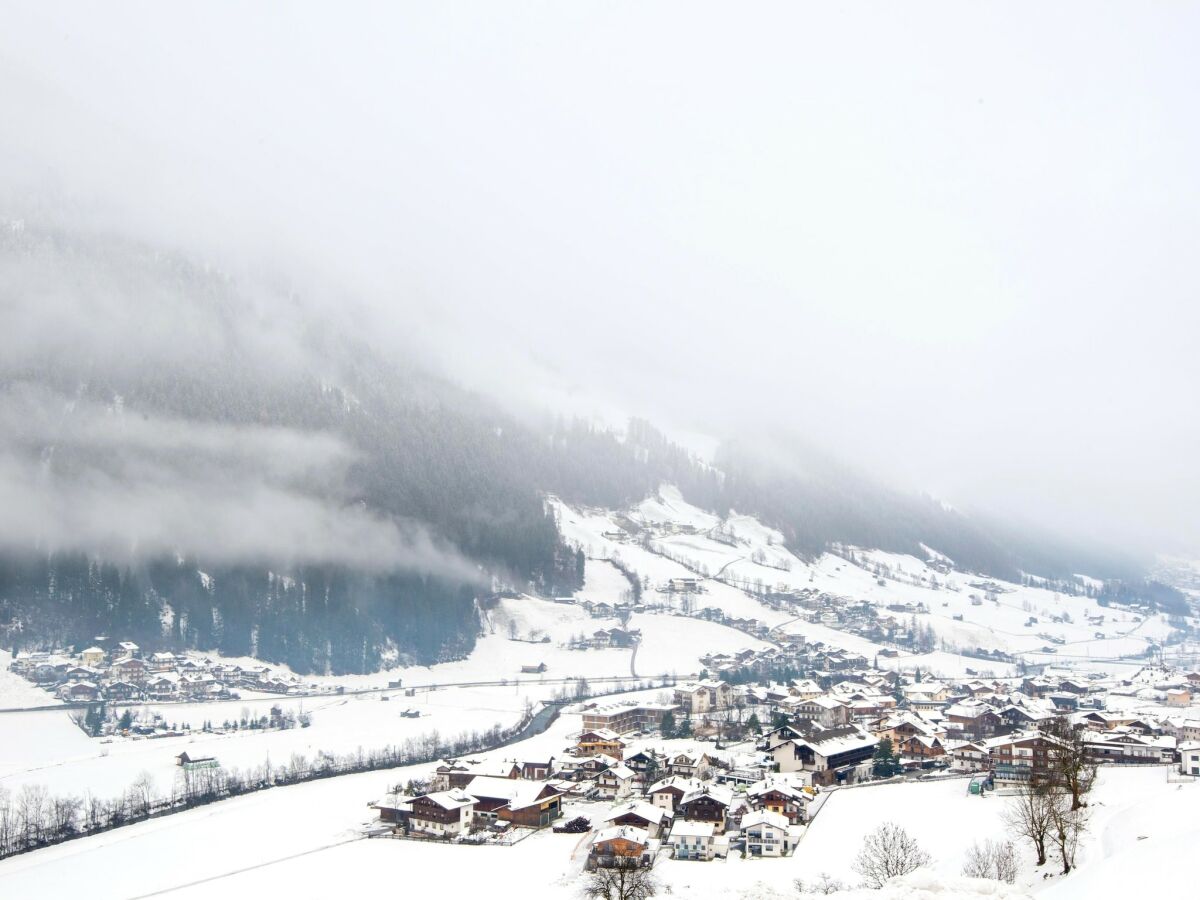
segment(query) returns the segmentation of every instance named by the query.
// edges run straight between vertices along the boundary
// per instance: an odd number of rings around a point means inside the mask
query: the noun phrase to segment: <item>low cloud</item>
[[[18,383],[0,394],[0,546],[89,552],[120,560],[183,552],[213,564],[264,563],[283,568],[300,563],[342,564],[369,571],[415,570],[463,581],[478,580],[478,568],[418,526],[381,517],[354,500],[346,478],[355,453],[334,435],[281,428],[197,423],[78,401]]]

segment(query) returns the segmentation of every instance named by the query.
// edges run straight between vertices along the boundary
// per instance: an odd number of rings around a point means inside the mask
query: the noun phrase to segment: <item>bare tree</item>
[[[861,849],[853,864],[854,870],[860,874],[868,886],[878,889],[891,878],[912,872],[930,861],[930,857],[904,829],[895,823],[888,822],[881,825],[865,838]]]
[[[641,866],[637,860],[596,868],[590,873],[584,889],[584,896],[590,900],[648,900],[658,894],[657,884],[649,868]]]
[[[1048,837],[1052,823],[1052,812],[1053,798],[1050,790],[1042,786],[1030,784],[1022,786],[1004,814],[1004,820],[1014,835],[1031,841],[1036,853],[1038,866],[1044,865],[1047,861],[1046,850]]]
[[[1064,875],[1069,873],[1074,865],[1075,854],[1079,839],[1086,829],[1087,821],[1087,810],[1073,807],[1070,794],[1066,792],[1059,792],[1052,795],[1050,805],[1050,836]]]
[[[1058,717],[1052,720],[1047,730],[1050,745],[1048,750],[1049,780],[1052,785],[1070,794],[1072,811],[1077,811],[1085,805],[1083,798],[1092,789],[1097,771],[1097,764],[1089,758],[1086,744],[1083,739],[1083,729],[1074,727],[1065,717]]]
[[[980,844],[974,843],[968,852],[961,873],[967,877],[991,879],[1010,883],[1014,883],[1017,873],[1017,860],[1014,846],[1011,841],[994,841],[989,839]]]

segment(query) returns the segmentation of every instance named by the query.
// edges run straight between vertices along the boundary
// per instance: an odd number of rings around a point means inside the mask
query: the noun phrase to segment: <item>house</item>
[[[1046,779],[1050,771],[1052,750],[1063,743],[1058,739],[1038,731],[1033,731],[994,738],[984,743],[990,754],[995,780],[1001,784],[1039,783]]]
[[[110,681],[105,687],[104,692],[107,699],[114,701],[127,701],[141,698],[141,690],[137,685],[127,681],[116,680],[118,681]]]
[[[748,787],[745,796],[755,810],[766,810],[784,817],[789,824],[803,824],[806,819],[806,808],[811,796],[802,789],[785,781],[767,778]]]
[[[662,807],[640,800],[632,800],[613,808],[603,821],[609,826],[630,826],[644,830],[652,838],[661,838],[669,828],[673,818],[672,813]]]
[[[991,758],[988,750],[983,742],[969,741],[951,743],[949,751],[954,768],[970,772],[987,771],[991,766]]]
[[[166,672],[171,671],[175,668],[176,662],[176,658],[175,654],[165,651],[159,651],[151,655],[149,665],[149,671],[154,672]]]
[[[623,759],[623,761],[645,784],[657,779],[659,773],[665,766],[666,758],[651,750],[642,750]]]
[[[795,846],[788,819],[782,815],[766,809],[761,809],[749,813],[742,818],[741,827],[747,851],[751,856],[785,856],[791,853]]]
[[[690,752],[681,752],[668,757],[666,766],[668,774],[688,778],[699,776],[702,772],[711,767],[713,761],[704,753]]]
[[[677,806],[676,813],[677,820],[681,818],[686,820],[711,823],[717,835],[725,832],[727,816],[734,797],[732,791],[724,786],[702,783],[700,787],[695,788],[684,795]]]
[[[673,849],[674,859],[708,861],[727,854],[728,844],[727,839],[719,838],[713,823],[698,821],[677,821],[673,824],[667,844]]]
[[[452,837],[461,835],[469,831],[473,820],[476,799],[460,789],[454,789],[448,791],[436,792],[416,797],[411,800],[408,822],[411,829],[441,837]]]
[[[140,654],[140,647],[136,643],[129,641],[123,641],[118,644],[118,649],[122,656],[129,658],[137,658]]]
[[[648,866],[652,864],[657,846],[645,830],[627,825],[619,825],[603,829],[597,833],[589,852],[587,868],[592,869],[634,864],[641,866]]]
[[[846,778],[850,771],[873,757],[877,744],[875,737],[856,726],[851,725],[817,732],[805,737],[786,740],[770,748],[768,752],[780,772],[812,771],[814,783],[827,785]]]
[[[477,822],[490,824],[499,821],[506,821],[517,826],[533,828],[545,827],[562,815],[561,791],[547,782],[486,776],[477,776],[471,780],[463,791],[475,800],[474,816]]]
[[[597,794],[600,799],[611,800],[621,800],[629,796],[633,793],[636,776],[634,772],[622,763],[616,763],[600,772],[596,779]]]
[[[1168,736],[1155,737],[1124,730],[1113,730],[1102,732],[1088,730],[1083,732],[1086,755],[1094,761],[1124,764],[1157,764],[1174,762],[1176,740]]]
[[[1167,690],[1166,695],[1166,705],[1174,707],[1188,707],[1191,703],[1191,694],[1189,690],[1182,689],[1175,689]]]
[[[823,695],[802,702],[795,707],[798,714],[817,723],[825,728],[849,724],[851,711],[847,703],[833,696]]]
[[[647,793],[652,803],[674,813],[685,795],[699,787],[701,782],[693,778],[674,776],[670,776],[652,785]]]
[[[604,755],[620,760],[626,745],[613,730],[603,729],[585,730],[579,737],[576,744],[577,755],[586,757],[600,755]]]
[[[522,665],[520,670],[521,674],[540,674],[546,672],[547,668],[546,664],[544,662],[540,662],[536,665],[528,664]]]
[[[82,651],[79,655],[80,661],[83,666],[96,667],[102,664],[105,660],[106,654],[104,650],[96,646],[92,646]]]
[[[1182,774],[1200,776],[1200,742],[1181,744],[1178,748],[1180,758],[1179,769]]]
[[[110,668],[113,676],[135,683],[141,683],[146,679],[148,672],[148,667],[145,661],[135,657],[128,657],[115,661]]]
[[[897,751],[900,756],[921,759],[931,759],[945,755],[946,751],[940,740],[936,736],[920,735],[914,735],[898,743]]]
[[[520,777],[533,780],[546,779],[550,777],[554,770],[554,757],[550,757],[545,762],[539,761],[525,761],[521,763]]]
[[[88,681],[79,681],[64,685],[58,689],[58,696],[65,701],[74,702],[94,701],[100,698],[100,689],[95,683]]]
[[[722,681],[706,680],[678,685],[674,692],[674,702],[694,716],[705,714],[712,710],[727,709],[732,705],[733,695],[733,687]]]
[[[1000,716],[990,705],[973,700],[953,704],[945,709],[945,714],[948,736],[960,739],[978,740],[994,737],[1003,729],[1005,723]]]

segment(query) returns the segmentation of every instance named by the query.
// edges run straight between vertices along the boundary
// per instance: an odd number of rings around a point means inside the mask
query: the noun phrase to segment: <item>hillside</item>
[[[633,420],[622,430],[513,414],[490,399],[360,339],[348,325],[312,315],[291,288],[228,275],[162,250],[107,237],[13,227],[0,231],[0,271],[23,329],[0,361],[0,473],[8,491],[0,524],[0,625],[11,648],[84,644],[108,632],[151,646],[195,648],[283,663],[304,674],[367,672],[398,663],[431,663],[468,654],[480,629],[475,599],[497,589],[568,596],[624,576],[584,570],[589,536],[579,534],[545,498],[609,514],[637,507],[668,482],[703,519],[696,527],[744,527],[751,515],[772,533],[764,552],[812,564],[832,545],[850,545],[909,555],[934,547],[958,568],[1020,582],[1027,571],[1060,580],[1068,592],[1089,590],[1072,572],[1123,580],[1117,588],[1124,600],[1141,592],[1139,568],[1114,556],[1012,535],[928,500],[888,490],[793,443],[726,443],[712,466],[674,444],[647,422]],[[722,557],[683,542],[671,551],[715,569]],[[743,593],[727,589],[728,608],[752,612]],[[1180,596],[1162,588],[1155,602],[1181,602]]]

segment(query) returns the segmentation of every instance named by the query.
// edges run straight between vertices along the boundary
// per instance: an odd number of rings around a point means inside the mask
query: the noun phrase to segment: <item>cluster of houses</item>
[[[651,865],[663,854],[679,860],[711,861],[733,854],[768,857],[789,855],[821,806],[828,788],[878,778],[881,758],[888,758],[890,773],[941,768],[975,774],[998,786],[1015,786],[1048,775],[1064,727],[1075,730],[1096,762],[1112,764],[1177,763],[1181,770],[1200,777],[1200,715],[1191,716],[1191,691],[1200,689],[1200,674],[1148,668],[1127,679],[1045,673],[1038,676],[939,680],[871,668],[863,658],[815,645],[796,644],[772,649],[823,664],[806,669],[805,677],[734,684],[718,676],[725,662],[740,673],[757,658],[750,652],[711,657],[706,677],[665,689],[659,700],[588,704],[581,711],[581,730],[556,758],[499,762],[448,760],[437,768],[425,793],[389,795],[373,805],[386,825],[403,836],[473,841],[551,826],[573,813],[588,813],[582,829],[592,832],[587,866]],[[733,714],[757,719],[751,734],[728,741],[719,726]],[[666,733],[671,722],[689,721],[687,737]]]
[[[776,774],[764,763],[749,784],[734,783],[720,776],[731,773],[730,762],[695,746],[668,750],[645,747],[636,750],[618,733],[608,728],[585,728],[561,758],[493,761],[445,760],[435,771],[427,792],[415,795],[391,794],[373,804],[383,822],[401,836],[439,839],[484,840],[520,829],[541,829],[561,819],[569,803],[590,813],[594,833],[587,864],[590,868],[631,863],[650,866],[664,849],[677,859],[708,861],[726,856],[734,849],[752,856],[786,856],[793,851],[817,791],[805,774]]]
[[[88,647],[79,652],[18,652],[10,666],[11,670],[67,702],[126,701],[195,701],[237,698],[241,690],[292,696],[312,692],[317,688],[304,685],[294,677],[283,677],[266,666],[242,666],[163,651],[146,654],[134,642],[122,641],[107,649],[98,645]]]

